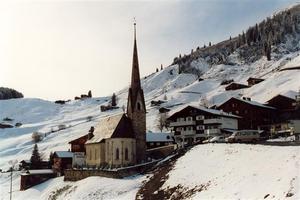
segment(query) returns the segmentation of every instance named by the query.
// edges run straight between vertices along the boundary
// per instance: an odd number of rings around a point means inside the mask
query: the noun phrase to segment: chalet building
[[[71,169],[72,167],[72,163],[73,153],[69,151],[55,151],[53,154],[53,164],[52,168],[57,175],[60,176],[64,174],[64,170],[67,169]]]
[[[147,132],[146,135],[146,139],[147,149],[150,149],[165,146],[170,145],[176,143],[171,135],[172,134],[166,133],[159,133]]]
[[[222,111],[201,107],[188,106],[175,113],[167,119],[170,121],[170,126],[174,135],[175,141],[178,143],[192,144],[198,141],[202,141],[209,137],[222,134],[222,129],[229,129],[238,130],[238,120],[240,117],[232,114],[226,113]]]
[[[294,98],[289,97],[282,94],[278,94],[266,102],[267,105],[275,108],[282,112],[291,111],[296,109],[296,99]]]
[[[235,90],[242,89],[250,87],[248,86],[243,84],[232,82],[234,83],[232,83],[225,87],[226,92],[227,91],[231,90]]]
[[[88,134],[84,135],[69,142],[69,143],[71,146],[71,152],[73,152],[72,165],[73,168],[76,168],[80,167],[85,166],[86,162],[86,156],[85,158],[86,153],[86,149],[85,144],[87,141],[87,140],[92,138],[93,137],[94,127],[91,127]]]
[[[247,81],[248,82],[248,86],[250,87],[263,81],[265,80],[263,79],[250,77]]]
[[[274,119],[274,115],[276,112],[276,108],[259,103],[260,102],[253,101],[249,98],[245,98],[239,99],[241,98],[232,97],[218,107],[219,109],[229,113],[231,113],[242,117],[243,118],[239,120],[238,128],[241,129],[258,129],[258,127],[260,127],[267,126],[263,129],[269,132],[269,125],[273,123]]]
[[[86,163],[88,166],[99,167],[104,166],[115,167],[131,165],[146,162],[146,108],[144,98],[144,94],[141,86],[140,79],[138,57],[136,37],[136,24],[134,24],[134,43],[132,67],[131,84],[128,92],[127,113],[113,116],[103,119],[95,126],[94,137],[88,140],[85,145],[86,149]]]

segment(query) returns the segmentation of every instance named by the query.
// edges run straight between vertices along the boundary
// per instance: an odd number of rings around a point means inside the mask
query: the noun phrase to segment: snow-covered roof
[[[195,107],[196,106],[191,106],[196,108],[212,114],[221,116],[225,117],[238,118],[242,118],[239,116],[235,115],[225,112],[221,110],[212,109],[201,106]]]
[[[73,156],[73,152],[67,151],[56,151],[53,153],[57,155],[57,157],[62,158],[72,158]]]
[[[296,91],[290,90],[286,90],[288,91],[284,91],[278,94],[280,95],[294,99],[295,99],[295,98],[298,93]]]
[[[246,100],[241,98],[231,97],[240,101],[242,101],[248,104],[252,104],[251,105],[265,108],[272,109],[276,109],[276,108],[269,106],[266,105],[252,100]]]
[[[112,138],[135,138],[133,131],[132,125],[129,118],[123,113],[101,119],[98,123],[95,128],[94,135],[90,140],[87,140],[86,144],[94,143],[98,143],[105,139]]]
[[[170,134],[168,133],[159,133],[147,132],[146,135],[146,142],[173,142],[173,140]]]
[[[55,172],[51,169],[40,169],[36,170],[27,170],[26,172],[22,173],[22,175],[26,175],[41,174],[52,174]]]

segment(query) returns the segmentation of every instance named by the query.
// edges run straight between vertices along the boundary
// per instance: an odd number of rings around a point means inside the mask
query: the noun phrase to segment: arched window
[[[125,148],[125,160],[129,160],[128,152],[128,148]]]
[[[139,101],[137,104],[137,109],[140,110],[141,110],[141,105]]]
[[[119,149],[117,147],[116,152],[116,160],[119,160]]]

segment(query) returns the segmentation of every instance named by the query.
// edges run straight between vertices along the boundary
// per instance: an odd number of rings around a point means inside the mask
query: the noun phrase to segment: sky
[[[156,1],[72,1],[44,0],[36,1],[18,0],[8,1],[0,1],[0,86],[13,88],[23,93],[26,98],[42,98],[47,100],[72,99],[91,90],[94,96],[108,96],[128,86],[130,81],[133,44],[133,18],[136,17],[137,27],[137,39],[141,76],[150,75],[162,64],[165,68],[172,63],[173,58],[181,54],[188,54],[191,50],[210,42],[213,44],[237,35],[249,27],[271,15],[275,12],[298,1],[292,0],[238,0]]]

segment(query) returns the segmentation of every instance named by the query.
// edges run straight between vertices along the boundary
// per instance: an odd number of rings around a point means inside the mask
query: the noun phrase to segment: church
[[[132,65],[131,84],[128,93],[127,112],[125,115],[124,113],[101,119],[95,127],[94,136],[85,142],[86,150],[86,165],[93,167],[118,167],[138,164],[146,161],[146,109],[143,91],[141,87],[140,78],[138,57],[136,35],[136,23],[134,23],[134,39],[133,58]]]

